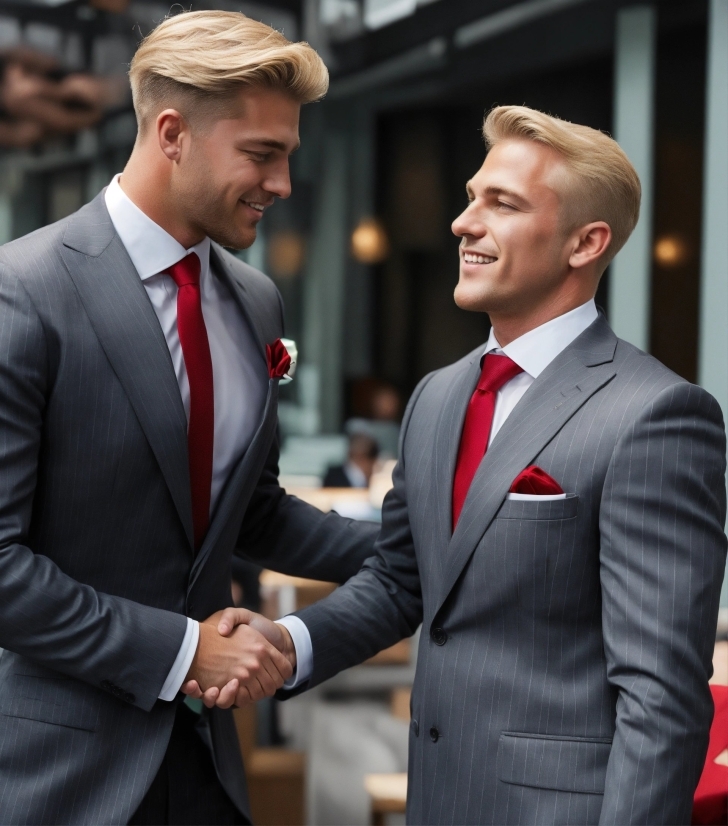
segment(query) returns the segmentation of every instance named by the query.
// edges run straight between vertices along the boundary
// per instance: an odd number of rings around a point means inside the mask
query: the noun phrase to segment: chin
[[[255,228],[243,229],[233,233],[228,228],[221,230],[216,228],[207,232],[208,236],[215,242],[226,248],[236,250],[241,250],[248,249],[256,241],[257,233]]]
[[[488,299],[479,291],[474,289],[469,285],[464,285],[461,281],[456,287],[454,293],[454,301],[459,308],[467,311],[476,312],[487,312],[486,304]]]

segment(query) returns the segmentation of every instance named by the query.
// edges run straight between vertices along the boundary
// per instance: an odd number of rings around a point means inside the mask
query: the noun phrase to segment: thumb
[[[218,622],[218,632],[223,636],[230,634],[235,627],[241,624],[249,624],[254,614],[248,610],[243,608],[233,608],[231,607],[224,610],[221,615]]]

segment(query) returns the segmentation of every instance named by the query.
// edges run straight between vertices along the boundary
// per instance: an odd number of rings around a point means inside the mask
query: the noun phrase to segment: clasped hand
[[[272,695],[292,676],[296,663],[295,648],[287,629],[253,612],[239,608],[229,608],[216,613],[200,624],[200,634],[196,654],[181,690],[185,695],[202,700],[206,707],[226,708],[248,704]]]

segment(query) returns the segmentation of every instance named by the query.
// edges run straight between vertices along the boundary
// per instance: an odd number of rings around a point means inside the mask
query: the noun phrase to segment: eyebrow
[[[288,150],[287,145],[283,142],[268,138],[253,138],[251,139],[247,139],[246,142],[257,144],[284,152]],[[299,140],[290,152],[295,152],[300,146],[300,142]]]
[[[504,187],[496,186],[489,186],[485,188],[484,193],[488,195],[503,196],[510,198],[520,203],[525,205],[529,203],[525,198],[514,191]],[[466,191],[470,199],[474,197],[471,181],[466,182]]]

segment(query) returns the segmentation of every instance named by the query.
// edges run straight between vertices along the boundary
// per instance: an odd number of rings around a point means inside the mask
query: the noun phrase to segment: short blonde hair
[[[639,216],[641,189],[639,178],[633,166],[617,142],[608,135],[590,127],[572,123],[523,106],[501,106],[491,109],[484,122],[483,133],[488,149],[507,139],[522,139],[534,141],[552,148],[564,159],[568,175],[565,194],[566,218],[571,228],[595,221],[605,221],[612,229],[612,241],[602,262],[605,267],[626,242],[636,225]]]
[[[306,103],[320,99],[328,89],[328,70],[318,54],[305,42],[292,43],[279,32],[240,13],[219,11],[184,12],[167,18],[142,41],[132,61],[129,73],[135,110],[141,132],[151,116],[174,104],[185,117],[218,115],[230,108],[237,93],[242,87],[267,88],[283,91],[299,102]]]

